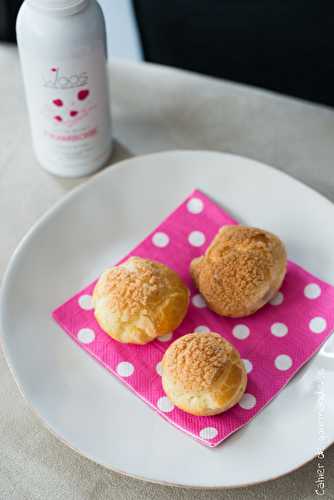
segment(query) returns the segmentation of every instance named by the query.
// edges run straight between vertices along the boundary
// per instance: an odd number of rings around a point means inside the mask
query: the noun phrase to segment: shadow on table
[[[113,141],[113,148],[112,152],[110,156],[106,162],[106,166],[101,169],[96,173],[98,173],[102,171],[106,168],[119,162],[134,156],[132,152],[124,145],[115,138]],[[66,178],[53,176],[55,182],[59,184],[65,191],[68,191],[92,177],[93,176],[86,176],[78,178]]]

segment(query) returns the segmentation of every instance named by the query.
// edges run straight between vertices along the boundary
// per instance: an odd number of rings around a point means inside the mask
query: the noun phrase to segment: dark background
[[[141,34],[145,57],[149,61],[175,66],[219,77],[250,84],[334,106],[334,2],[326,0],[172,0],[165,1],[150,0],[133,0]]]
[[[15,22],[18,10],[20,6],[23,2],[23,0],[0,0],[0,41],[16,42],[15,31]]]
[[[243,82],[316,102],[334,106],[334,2],[327,0],[146,0],[132,0],[136,15],[144,51],[145,60],[173,66],[239,82]],[[0,39],[4,40],[15,41],[15,19],[21,0],[0,0]]]

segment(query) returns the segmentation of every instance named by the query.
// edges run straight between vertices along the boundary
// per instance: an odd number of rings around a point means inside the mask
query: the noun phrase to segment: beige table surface
[[[334,110],[279,96],[263,91],[157,66],[113,60],[110,66],[115,145],[112,163],[134,155],[172,149],[205,149],[232,152],[269,163],[303,181],[334,201]],[[0,500],[27,500],[164,499],[280,499],[315,498],[314,483],[316,476],[316,460],[289,475],[267,483],[242,489],[213,491],[189,490],[151,484],[120,476],[101,467],[80,456],[57,440],[42,426],[19,393],[0,350]],[[10,256],[20,239],[35,221],[55,202],[75,186],[87,180],[66,180],[52,177],[40,169],[33,155],[17,54],[14,47],[0,46],[0,281]],[[322,498],[334,498],[334,446],[326,451],[326,493]]]

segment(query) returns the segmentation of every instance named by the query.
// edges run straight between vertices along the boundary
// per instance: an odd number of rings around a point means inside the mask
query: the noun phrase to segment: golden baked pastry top
[[[179,326],[186,313],[189,301],[189,291],[176,273],[163,264],[138,257],[132,257],[122,264],[107,270],[102,274],[95,287],[93,295],[93,302],[96,318],[102,329],[112,337],[121,342],[143,344],[148,342],[159,336],[164,335]]]
[[[286,252],[283,244],[278,237],[264,230],[243,226],[225,226],[217,234],[203,256],[193,260],[190,267],[191,274],[195,283],[211,309],[222,316],[240,317],[252,314],[270,300],[275,295],[282,283],[286,270]]]
[[[191,333],[180,338],[171,344],[165,353],[162,362],[162,381],[164,389],[168,397],[176,406],[189,413],[196,415],[213,415],[225,411],[238,402],[244,393],[247,381],[246,371],[237,350],[225,339],[217,333]]]

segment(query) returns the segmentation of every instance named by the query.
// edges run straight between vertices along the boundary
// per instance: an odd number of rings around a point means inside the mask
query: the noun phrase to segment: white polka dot
[[[123,377],[128,377],[132,375],[134,371],[134,367],[132,363],[124,361],[121,362],[117,364],[116,370],[119,375]]]
[[[203,439],[207,440],[212,439],[216,437],[218,433],[217,429],[214,427],[206,427],[200,430],[199,436]]]
[[[163,412],[167,413],[172,411],[174,408],[174,406],[167,396],[163,396],[158,399],[157,404],[158,408]]]
[[[206,239],[204,234],[202,232],[198,231],[194,231],[189,234],[188,239],[189,243],[193,246],[198,247],[202,246],[205,242]]]
[[[283,323],[278,322],[271,325],[271,332],[274,336],[279,337],[284,337],[288,332],[288,327]]]
[[[270,302],[271,305],[276,306],[277,306],[283,303],[284,297],[284,296],[282,292],[278,292],[273,298]]]
[[[249,328],[245,325],[243,324],[239,324],[234,327],[232,331],[234,337],[241,340],[245,339],[249,336],[250,332]]]
[[[205,325],[200,325],[195,328],[195,332],[204,333],[210,332],[211,331],[210,328]]]
[[[83,295],[81,295],[78,300],[79,305],[82,309],[86,310],[90,310],[94,308],[93,307],[92,296],[87,294]]]
[[[315,283],[309,283],[304,289],[304,295],[309,299],[314,299],[318,298],[321,294],[321,289],[319,285]]]
[[[278,370],[285,371],[289,369],[292,365],[293,363],[291,357],[287,355],[283,354],[281,354],[275,358],[275,366]]]
[[[249,393],[245,393],[241,399],[239,403],[239,406],[244,409],[247,410],[252,409],[256,404],[256,400],[255,396]]]
[[[247,374],[251,372],[253,368],[253,365],[251,361],[247,359],[242,359],[242,361],[246,370],[246,372]]]
[[[187,206],[188,211],[194,214],[197,214],[203,211],[204,205],[201,199],[197,198],[193,197],[195,198],[192,198],[188,201]]]
[[[156,367],[156,371],[159,376],[162,376],[162,365],[161,361],[157,363],[155,369]]]
[[[170,332],[162,336],[158,337],[158,340],[161,342],[169,342],[167,341],[171,340],[172,336],[173,336],[173,332]]]
[[[79,341],[80,342],[84,344],[88,344],[94,341],[95,339],[95,333],[92,329],[88,328],[83,328],[79,330],[77,334],[77,338]]]
[[[327,327],[327,323],[325,319],[322,317],[315,317],[310,321],[309,326],[310,330],[314,333],[319,334],[317,333],[322,333],[326,328]]]
[[[207,305],[204,299],[201,294],[197,294],[192,297],[192,303],[195,307],[200,308],[205,308]]]
[[[158,247],[162,248],[167,246],[168,245],[170,240],[169,237],[166,233],[160,232],[158,232],[153,235],[152,240],[153,244]]]

